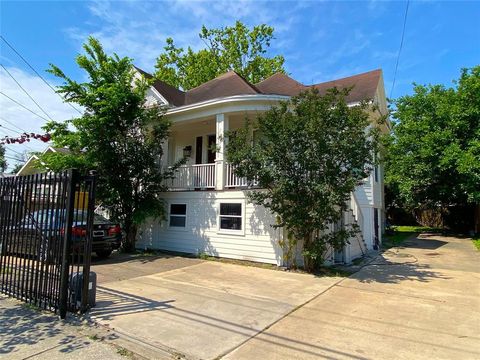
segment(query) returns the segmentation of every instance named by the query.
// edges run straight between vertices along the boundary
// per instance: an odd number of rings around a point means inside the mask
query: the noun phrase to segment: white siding
[[[164,194],[164,198],[170,203],[182,203],[187,205],[186,228],[170,228],[167,221],[150,221],[141,229],[137,244],[138,248],[149,248],[197,254],[203,253],[221,257],[270,263],[280,265],[282,264],[282,251],[278,243],[281,238],[282,229],[275,229],[270,226],[275,223],[275,217],[263,207],[251,204],[246,200],[244,191],[207,191],[195,192],[172,192]],[[242,203],[242,231],[221,231],[218,226],[219,206],[220,202]]]
[[[345,260],[347,264],[351,263],[351,261],[357,258],[359,258],[363,256],[361,245],[359,242],[360,240],[356,238],[352,238],[348,241],[351,243],[346,245],[346,253]]]

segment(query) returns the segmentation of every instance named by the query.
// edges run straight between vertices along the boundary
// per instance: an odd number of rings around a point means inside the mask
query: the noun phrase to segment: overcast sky
[[[204,45],[197,36],[201,26],[216,27],[231,25],[238,19],[251,26],[264,23],[275,27],[275,39],[270,50],[271,55],[284,54],[286,61],[285,67],[292,77],[306,84],[321,82],[379,68],[383,68],[387,97],[391,93],[395,67],[401,38],[406,2],[368,1],[280,1],[276,2],[248,1],[192,1],[176,0],[155,2],[123,1],[66,1],[36,2],[0,1],[0,19],[1,33],[52,85],[59,82],[44,72],[50,62],[59,65],[67,75],[83,80],[84,76],[76,66],[74,60],[87,36],[91,34],[99,38],[108,51],[131,57],[137,66],[151,72],[167,37],[172,37],[178,45],[199,49]],[[451,84],[451,80],[458,78],[461,67],[471,67],[480,63],[480,1],[460,2],[410,1],[403,48],[399,63],[393,98],[412,92],[412,82]],[[58,120],[72,118],[76,113],[55,94],[2,42],[0,46],[0,62],[30,94],[51,117]],[[0,137],[16,135],[22,130],[40,132],[45,120],[23,109],[0,94]],[[20,102],[43,117],[48,118],[22,91],[4,69],[0,68],[0,88],[3,93]],[[23,145],[7,145],[7,155],[12,158],[25,151],[45,149],[46,144],[36,141]],[[16,160],[8,159],[11,167]]]

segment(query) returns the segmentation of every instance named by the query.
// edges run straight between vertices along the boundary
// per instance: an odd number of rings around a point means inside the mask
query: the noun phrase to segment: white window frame
[[[180,231],[187,231],[188,219],[188,204],[184,202],[170,202],[168,206],[169,206],[168,211],[168,220],[167,218],[168,224],[167,223],[168,227],[169,230]],[[171,216],[184,217],[185,219],[185,225],[184,227],[176,226],[171,226],[170,224]],[[171,214],[171,209],[172,205],[185,205],[185,215],[177,214]]]
[[[224,199],[226,200],[222,200],[218,202],[217,211],[218,214],[217,219],[217,232],[221,234],[241,235],[245,235],[245,225],[246,227],[245,218],[245,201],[234,200]],[[241,229],[237,230],[229,229],[221,229],[221,217],[225,217],[240,218],[242,223]],[[221,210],[221,204],[237,204],[241,205],[241,216],[231,215],[221,215],[220,208]]]

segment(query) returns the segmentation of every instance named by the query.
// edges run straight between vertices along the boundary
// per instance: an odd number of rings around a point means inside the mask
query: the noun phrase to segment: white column
[[[169,139],[167,138],[162,144],[162,152],[163,152],[161,160],[161,164],[162,168],[164,168],[168,167],[169,149]]]
[[[216,114],[216,154],[215,163],[216,179],[215,190],[223,190],[225,181],[225,146],[226,142],[225,135],[229,128],[229,121],[228,117],[224,114]]]

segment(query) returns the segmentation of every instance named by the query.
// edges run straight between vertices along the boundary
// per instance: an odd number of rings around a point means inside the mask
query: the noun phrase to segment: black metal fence
[[[60,314],[64,319],[67,311],[87,311],[88,299],[96,178],[94,173],[82,177],[75,169],[60,173],[47,173],[5,178],[0,180],[0,291],[43,309],[48,309]]]

